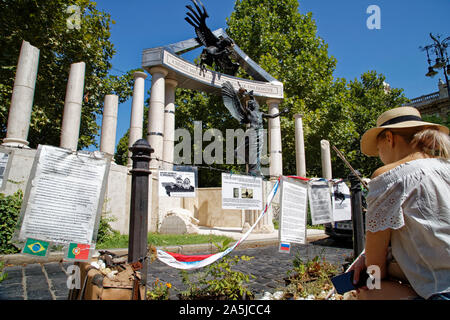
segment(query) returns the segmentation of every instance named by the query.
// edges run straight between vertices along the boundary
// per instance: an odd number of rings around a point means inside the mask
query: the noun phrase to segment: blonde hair
[[[386,131],[390,131],[394,134],[401,136],[404,140],[414,148],[416,148],[430,156],[439,158],[450,159],[450,136],[441,131],[437,127],[427,126],[418,126],[420,127],[398,128],[390,128],[383,131],[379,134],[378,138],[384,138]]]
[[[416,133],[413,137],[411,143],[414,148],[418,148],[423,152],[431,156],[440,158],[449,159],[450,157],[450,136],[434,127],[428,127]]]

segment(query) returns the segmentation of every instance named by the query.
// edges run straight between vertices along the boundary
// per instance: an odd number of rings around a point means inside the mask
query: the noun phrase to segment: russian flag
[[[288,243],[280,243],[279,250],[281,252],[291,253],[290,252],[290,244]]]

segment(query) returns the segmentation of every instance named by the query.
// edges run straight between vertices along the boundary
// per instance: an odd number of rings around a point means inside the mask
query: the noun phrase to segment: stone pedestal
[[[283,174],[282,171],[282,149],[281,136],[280,117],[276,117],[276,118],[268,120],[269,130],[269,138],[270,146],[269,144],[270,156],[270,179],[276,179]],[[276,99],[268,99],[266,102],[269,108],[269,114],[275,114],[279,112],[279,107],[280,100]]]
[[[81,111],[83,99],[84,82],[85,72],[85,62],[79,62],[71,65],[67,87],[61,131],[60,147],[72,150],[77,150],[79,136],[81,117]]]
[[[306,165],[305,156],[304,137],[303,132],[302,115],[298,114],[294,115],[295,121],[295,136],[296,158],[296,172],[297,176],[306,177]]]
[[[118,106],[118,95],[106,95],[105,97],[103,113],[102,121],[101,134],[100,147],[100,151],[108,154],[112,156],[114,155],[115,144],[116,136],[117,120]]]
[[[331,180],[332,178],[332,167],[331,163],[330,146],[329,141],[325,140],[321,140],[320,142],[321,146],[321,152],[322,172],[322,177],[326,179]]]
[[[165,79],[165,99],[164,122],[163,152],[163,160],[162,167],[167,170],[172,170],[173,168],[174,157],[175,125],[175,90],[177,85],[177,81],[170,79]]]
[[[145,86],[145,79],[147,76],[147,74],[143,72],[134,72],[133,75],[134,79],[134,83],[132,103],[130,123],[129,136],[129,148],[139,139],[143,138],[143,128],[144,108]],[[131,167],[132,163],[131,157],[131,153],[129,150],[128,155],[127,167]]]
[[[23,40],[18,62],[12,96],[8,119],[6,138],[3,141],[3,145],[19,147],[26,147],[29,143],[27,140],[31,116],[39,59],[39,49],[30,45],[31,44]]]

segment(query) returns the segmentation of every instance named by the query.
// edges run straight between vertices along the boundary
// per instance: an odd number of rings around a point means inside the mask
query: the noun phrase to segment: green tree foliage
[[[39,66],[30,129],[28,139],[32,148],[40,144],[59,145],[60,134],[67,82],[71,64],[83,61],[86,65],[86,71],[79,143],[79,149],[95,144],[95,137],[99,129],[95,119],[101,113],[105,94],[118,94],[120,102],[124,102],[132,93],[132,71],[120,77],[107,75],[111,65],[110,61],[115,53],[114,47],[110,40],[110,26],[113,22],[109,14],[97,10],[95,2],[88,0],[75,0],[69,3],[62,0],[1,0],[0,5],[0,44],[1,50],[0,59],[0,138],[5,137],[9,109],[16,68],[21,46],[23,40],[40,49]],[[80,21],[79,28],[69,28],[67,20],[74,13],[67,13],[68,5],[77,5],[80,9]]]
[[[23,192],[19,189],[15,194],[11,195],[6,195],[0,192],[0,254],[11,254],[19,252],[20,250],[10,243],[11,238],[14,232],[20,213],[23,196]]]

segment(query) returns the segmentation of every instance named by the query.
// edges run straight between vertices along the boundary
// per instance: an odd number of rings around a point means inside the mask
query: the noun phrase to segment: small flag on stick
[[[290,249],[291,247],[289,243],[280,242],[279,251],[279,252],[288,253],[288,254],[290,253]]]
[[[27,238],[25,245],[22,251],[22,253],[33,255],[35,256],[46,257],[48,253],[49,245],[50,243],[45,241],[29,238]]]
[[[84,261],[89,260],[90,246],[89,244],[70,243],[68,249],[66,256],[67,259],[74,260],[79,260]]]

